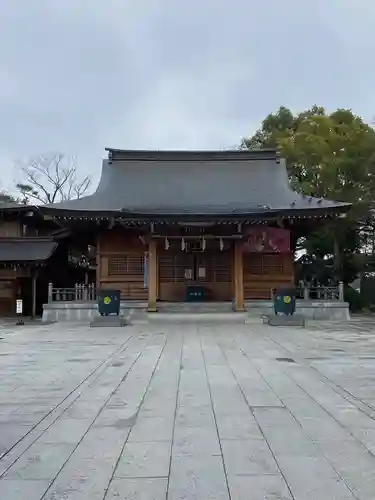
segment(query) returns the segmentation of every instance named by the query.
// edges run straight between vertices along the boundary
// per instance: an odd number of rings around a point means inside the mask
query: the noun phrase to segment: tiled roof
[[[37,238],[0,238],[0,262],[27,262],[44,261],[51,257],[58,245],[57,243],[49,239]]]
[[[192,214],[208,215],[270,213],[280,211],[295,212],[307,210],[328,211],[335,210],[340,211],[349,209],[349,204],[303,196],[291,189],[284,160],[280,158],[276,150],[239,151],[132,151],[109,149],[109,159],[103,161],[101,180],[95,193],[80,199],[46,206],[46,209],[81,212],[119,212],[137,214]]]

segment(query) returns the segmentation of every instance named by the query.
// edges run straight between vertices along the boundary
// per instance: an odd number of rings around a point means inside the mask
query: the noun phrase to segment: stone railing
[[[331,300],[344,301],[344,283],[340,281],[338,285],[323,286],[321,285],[314,286],[307,284],[300,286],[294,288],[296,295],[296,299],[311,300]],[[273,299],[276,291],[273,287],[271,290],[271,298]]]
[[[48,288],[48,303],[55,302],[81,302],[96,301],[96,288],[94,283],[88,284],[87,285],[79,283],[76,283],[74,287],[68,288],[55,288],[52,283],[49,283]]]

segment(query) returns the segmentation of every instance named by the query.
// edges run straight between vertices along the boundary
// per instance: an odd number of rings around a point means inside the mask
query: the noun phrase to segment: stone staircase
[[[190,303],[186,302],[182,303],[164,303],[162,302],[158,304],[158,313],[147,313],[147,319],[149,323],[187,323],[191,322],[196,323],[210,323],[214,322],[225,323],[232,322],[245,324],[248,315],[244,312],[234,312],[233,307],[231,302],[204,302]]]
[[[231,302],[158,302],[157,306],[159,313],[190,313],[188,314],[195,313],[233,313],[233,306]]]

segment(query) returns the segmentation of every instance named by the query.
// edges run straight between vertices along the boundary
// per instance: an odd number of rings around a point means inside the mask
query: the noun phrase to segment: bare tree
[[[76,159],[59,153],[47,155],[41,155],[19,164],[19,168],[23,176],[22,182],[17,182],[16,187],[21,192],[22,200],[26,203],[31,200],[35,200],[44,204],[58,202],[82,197],[87,191],[92,183],[88,175],[82,178],[78,177]]]

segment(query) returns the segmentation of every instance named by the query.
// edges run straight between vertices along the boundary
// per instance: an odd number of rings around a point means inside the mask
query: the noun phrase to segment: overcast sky
[[[375,117],[375,1],[370,0],[190,0],[4,0],[0,2],[0,134],[1,188],[9,188],[17,177],[13,161],[42,153],[58,151],[77,156],[81,173],[91,173],[97,182],[105,147],[159,149],[228,148],[238,144],[241,137],[253,133],[265,115],[283,105],[298,111],[315,103],[331,108],[349,107],[369,121]]]

